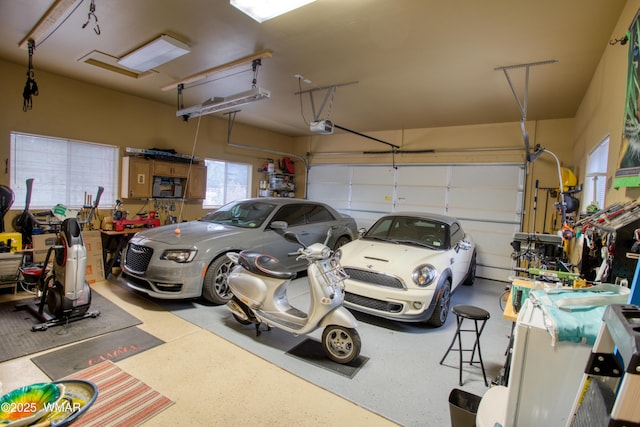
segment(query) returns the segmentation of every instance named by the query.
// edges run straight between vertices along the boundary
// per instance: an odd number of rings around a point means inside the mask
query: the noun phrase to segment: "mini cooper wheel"
[[[226,255],[222,255],[213,261],[208,268],[203,282],[202,295],[206,300],[218,305],[226,304],[231,299],[232,294],[228,286],[228,277],[230,272],[233,267],[233,263]]]
[[[476,257],[476,252],[474,251],[472,255],[469,267],[466,278],[463,282],[463,285],[470,286],[474,284],[475,280],[477,264]]]
[[[443,285],[440,291],[434,312],[430,318],[427,323],[435,327],[439,327],[443,325],[446,321],[448,315],[450,304],[451,289],[451,285],[448,279]]]
[[[343,327],[336,325],[329,325],[324,330],[322,336],[322,346],[324,351],[331,360],[337,363],[346,364],[358,357],[361,349],[361,339],[356,329]]]

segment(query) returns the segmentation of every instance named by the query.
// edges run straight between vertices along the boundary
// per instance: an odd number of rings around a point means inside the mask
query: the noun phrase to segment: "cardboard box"
[[[105,279],[102,244],[102,240],[100,231],[83,231],[82,236],[86,251],[86,273],[85,280],[90,284],[100,281]],[[49,247],[56,244],[57,238],[57,234],[44,234],[40,235],[32,235],[34,254],[34,263],[44,262]],[[53,253],[49,261],[53,262]]]
[[[50,247],[56,244],[57,238],[57,234],[53,233],[47,233],[45,234],[36,234],[32,235],[33,251],[33,263],[39,263],[44,262],[49,248]],[[52,261],[53,253],[49,260]]]
[[[101,232],[99,231],[83,231],[82,236],[87,253],[86,274],[85,280],[90,284],[100,281],[105,280],[104,264],[103,259],[103,252]]]

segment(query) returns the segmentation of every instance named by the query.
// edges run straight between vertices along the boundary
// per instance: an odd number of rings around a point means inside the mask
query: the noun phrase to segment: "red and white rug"
[[[123,371],[111,361],[106,361],[77,372],[64,379],[81,379],[93,382],[98,388],[98,397],[92,406],[74,423],[74,427],[89,426],[103,427],[110,426],[127,427],[139,425],[156,415],[175,403],[138,379]]]

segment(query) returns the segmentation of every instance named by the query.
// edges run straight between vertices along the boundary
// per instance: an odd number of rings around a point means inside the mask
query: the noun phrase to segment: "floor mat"
[[[130,327],[106,334],[86,341],[35,357],[31,359],[46,375],[55,380],[107,360],[114,362],[135,355],[165,342],[136,327]]]
[[[171,400],[136,378],[126,373],[110,361],[106,361],[69,376],[65,379],[81,379],[93,382],[98,388],[98,397],[92,406],[74,423],[74,427],[91,426],[97,426],[104,427],[108,426],[129,427],[140,425],[173,404]]]
[[[139,320],[93,290],[90,311],[100,311],[100,315],[95,318],[90,318],[70,323],[65,326],[56,326],[43,331],[32,332],[31,327],[40,323],[28,310],[16,310],[16,305],[23,304],[29,300],[12,301],[0,304],[0,358],[0,362],[39,352],[136,325],[141,324]]]
[[[306,339],[288,351],[286,353],[328,370],[342,375],[349,378],[353,378],[364,364],[370,359],[364,356],[360,355],[348,364],[341,364],[334,362],[328,358],[322,347],[321,343],[315,340],[310,339]]]

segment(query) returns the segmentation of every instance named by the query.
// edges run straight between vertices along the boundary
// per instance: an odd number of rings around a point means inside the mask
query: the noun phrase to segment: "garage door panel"
[[[397,189],[397,210],[409,210],[444,213],[446,200],[446,187],[418,187],[414,186],[406,187],[407,186]]]
[[[394,169],[391,167],[368,167],[354,167],[352,170],[351,184],[356,185],[362,184],[371,185],[379,185],[384,186],[389,185],[393,185],[394,179]]]
[[[331,200],[342,201],[346,204],[348,203],[349,195],[349,187],[343,184],[333,183],[326,183],[321,186],[314,186],[314,188],[309,190],[308,196],[310,199],[326,201]]]
[[[523,175],[519,167],[500,165],[455,165],[450,184],[454,187],[473,188],[477,187],[486,188],[500,188],[511,189],[516,188],[522,190],[524,187]]]
[[[399,187],[412,186],[419,186],[446,187],[449,173],[449,166],[430,166],[429,168],[419,167],[403,167],[398,169],[398,174],[397,183]]]

